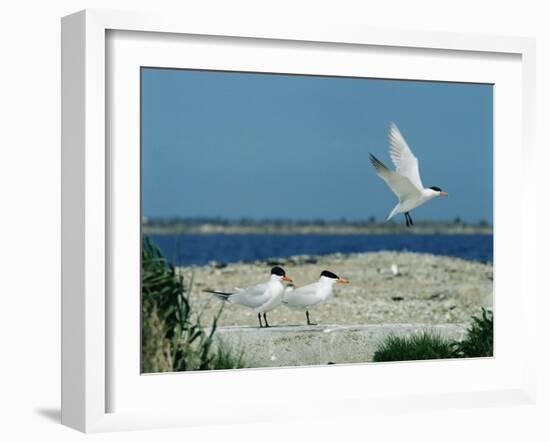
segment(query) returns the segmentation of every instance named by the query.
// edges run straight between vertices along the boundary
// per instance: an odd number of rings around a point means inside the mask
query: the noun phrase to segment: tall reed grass
[[[214,345],[214,337],[217,327],[217,321],[223,309],[223,303],[208,330],[200,324],[200,314],[194,314],[188,298],[192,288],[192,280],[187,285],[182,277],[166,259],[159,248],[148,237],[144,237],[142,244],[142,282],[141,291],[142,295],[141,368],[142,373],[172,372],[177,371],[240,368],[245,367],[243,353],[235,353],[233,349],[225,347],[221,340]]]

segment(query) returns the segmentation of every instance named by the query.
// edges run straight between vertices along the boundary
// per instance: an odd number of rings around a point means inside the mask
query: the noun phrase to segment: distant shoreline
[[[383,224],[379,223],[357,224],[256,224],[252,225],[230,224],[217,224],[213,223],[195,224],[153,225],[142,224],[142,234],[206,234],[248,234],[299,235],[316,234],[339,235],[366,234],[462,234],[493,234],[493,228],[489,225],[480,225],[448,223],[417,222],[414,227],[408,228],[404,224],[391,223]]]

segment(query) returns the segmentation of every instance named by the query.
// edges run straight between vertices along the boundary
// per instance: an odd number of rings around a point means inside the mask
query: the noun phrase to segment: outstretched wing
[[[395,166],[397,173],[409,179],[412,184],[420,190],[424,188],[420,177],[419,170],[418,159],[413,154],[401,133],[394,123],[390,123],[389,136],[389,151],[391,159]]]
[[[380,178],[384,180],[400,201],[404,199],[408,196],[417,194],[421,191],[412,183],[410,179],[398,173],[391,170],[380,161],[374,155],[370,154],[370,160]]]

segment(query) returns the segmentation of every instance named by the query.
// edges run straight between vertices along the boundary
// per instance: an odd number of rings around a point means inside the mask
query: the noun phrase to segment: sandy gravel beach
[[[471,315],[478,313],[481,306],[493,308],[493,266],[489,264],[427,254],[396,252],[376,252],[345,255],[335,254],[317,257],[313,256],[302,256],[249,263],[235,263],[224,266],[215,264],[199,267],[186,267],[178,268],[188,282],[192,281],[192,290],[190,298],[194,310],[202,312],[201,322],[207,326],[220,306],[220,301],[211,295],[202,291],[207,288],[229,290],[267,280],[271,265],[281,264],[299,287],[317,280],[321,271],[326,268],[351,281],[348,285],[336,285],[335,293],[329,302],[310,311],[312,319],[321,324],[337,324],[344,325],[394,323],[426,323],[433,324],[456,323],[468,323]],[[242,325],[257,325],[256,315],[249,309],[236,305],[226,304],[219,322],[219,326]],[[270,325],[305,324],[305,313],[281,306],[267,315]]]

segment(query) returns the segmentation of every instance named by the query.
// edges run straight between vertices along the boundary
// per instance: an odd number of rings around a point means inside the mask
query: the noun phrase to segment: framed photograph
[[[62,153],[62,423],[85,432],[253,421],[446,407],[451,408],[532,402],[535,391],[532,339],[536,329],[529,312],[537,294],[529,257],[536,245],[533,213],[537,194],[530,171],[535,159],[532,125],[534,110],[534,43],[532,39],[306,25],[302,28],[246,23],[225,23],[94,10],[66,16],[62,23]]]

